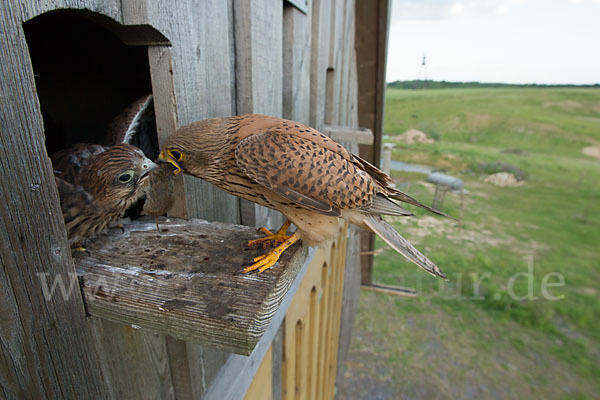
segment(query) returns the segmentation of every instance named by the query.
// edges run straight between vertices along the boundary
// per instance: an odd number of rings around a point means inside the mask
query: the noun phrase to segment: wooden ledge
[[[91,315],[185,340],[209,345],[239,354],[249,355],[267,328],[307,257],[308,250],[297,243],[283,254],[278,265],[260,274],[244,274],[240,271],[255,257],[266,252],[261,249],[247,249],[246,240],[262,237],[256,228],[219,223],[211,223],[201,220],[161,219],[160,226],[164,233],[158,234],[153,219],[143,218],[125,226],[125,231],[113,229],[86,244],[87,251],[74,254],[75,266],[80,279],[87,309]]]

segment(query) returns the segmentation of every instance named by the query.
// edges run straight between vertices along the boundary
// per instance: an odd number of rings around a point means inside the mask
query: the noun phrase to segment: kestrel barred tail
[[[297,122],[261,115],[250,114],[235,117],[204,120],[182,127],[167,139],[159,158],[173,165],[175,175],[182,172],[205,180],[236,196],[279,211],[289,219],[275,235],[263,228],[267,238],[249,243],[270,242],[279,244],[268,253],[254,259],[254,263],[243,272],[257,269],[261,272],[275,264],[282,252],[299,239],[310,245],[321,244],[333,238],[338,232],[338,218],[342,218],[358,226],[378,234],[384,241],[408,259],[433,275],[445,278],[443,272],[382,219],[381,215],[408,216],[414,215],[393,200],[418,206],[440,215],[445,215],[394,188],[392,179],[373,165],[352,154],[336,142],[312,128]],[[285,235],[291,221],[297,227],[295,234]]]
[[[134,146],[125,143],[110,147],[93,144],[79,144],[56,153],[51,156],[64,219],[70,244],[79,244],[86,239],[99,233],[111,224],[117,222],[129,207],[144,195],[150,172],[156,169],[157,165],[147,158],[141,150]]]

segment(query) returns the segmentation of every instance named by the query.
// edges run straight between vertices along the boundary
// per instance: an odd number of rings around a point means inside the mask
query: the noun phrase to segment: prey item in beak
[[[175,160],[170,154],[169,155],[167,150],[162,150],[159,155],[159,160],[170,163],[171,164],[176,168],[173,173],[173,175],[176,175],[184,171],[182,169],[179,165]]]

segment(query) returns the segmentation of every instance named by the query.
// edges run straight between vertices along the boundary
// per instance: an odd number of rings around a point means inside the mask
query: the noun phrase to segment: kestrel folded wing
[[[136,136],[139,136],[144,127],[145,116],[149,114],[153,114],[152,106],[152,95],[148,94],[136,100],[130,104],[118,115],[113,118],[108,125],[104,140],[105,144],[111,146],[123,143],[133,144],[140,148],[139,143],[136,143]]]
[[[80,143],[66,149],[54,153],[51,157],[53,168],[57,177],[69,183],[79,185],[79,180],[80,172],[84,166],[88,163],[89,159],[101,153],[105,152],[108,148],[97,144]]]
[[[343,209],[368,208],[375,194],[375,186],[373,180],[365,173],[339,154],[310,140],[291,134],[264,132],[249,136],[241,141],[236,148],[236,163],[248,177],[288,199],[310,209],[327,215],[340,216]]]
[[[86,191],[81,186],[70,183],[56,176],[54,176],[59,194],[64,221],[69,237],[70,244],[80,243],[92,234],[98,233],[104,225],[98,223],[94,224],[93,221],[99,221],[106,220],[106,210]],[[99,225],[97,229],[92,228]]]

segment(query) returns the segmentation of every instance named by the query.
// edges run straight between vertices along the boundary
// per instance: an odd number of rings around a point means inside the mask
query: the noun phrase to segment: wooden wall
[[[76,9],[107,17],[102,21],[128,44],[147,46],[160,142],[180,126],[199,119],[252,112],[287,117],[322,129],[324,125],[358,126],[358,95],[355,41],[356,11],[352,0],[309,0],[306,13],[282,0],[184,0],[173,2],[154,0],[84,0],[24,1],[10,0],[0,3],[0,90],[3,94],[0,110],[0,158],[2,165],[0,187],[0,230],[2,237],[0,279],[0,398],[179,398],[201,398],[208,390],[231,355],[204,346],[185,342],[86,316],[80,295],[43,299],[41,277],[64,276],[67,287],[77,284],[49,159],[44,146],[43,123],[22,23],[52,10]],[[188,177],[178,179],[176,186],[177,200],[171,215],[254,225],[276,226],[283,220],[278,214],[237,199],[204,182]],[[350,332],[357,293],[346,291],[338,294],[336,308],[349,304],[338,325],[329,329],[328,340],[337,348],[337,332]],[[351,268],[336,270],[345,287],[355,288],[357,248],[348,249]],[[336,372],[337,352],[327,353],[327,379],[333,383]],[[298,329],[296,316],[284,322],[286,332],[309,327],[307,320]],[[286,397],[290,392],[291,376],[285,374]],[[346,349],[350,337],[342,334],[341,346]],[[319,276],[314,288],[329,284]],[[301,392],[318,386],[312,380]],[[310,335],[297,335],[305,340],[311,341]]]

